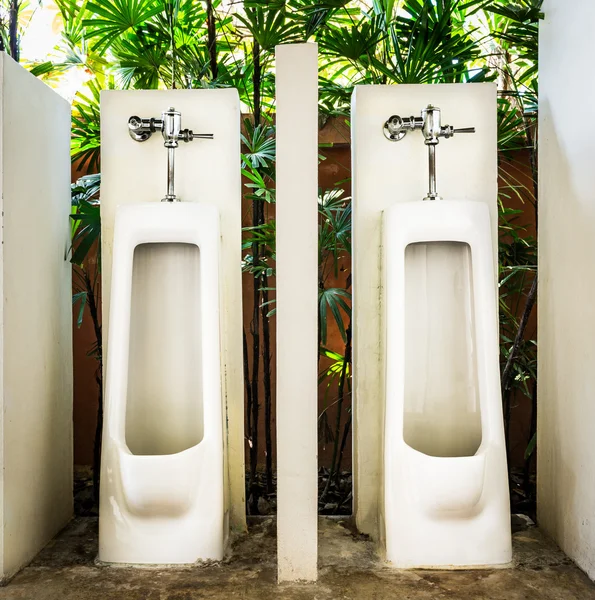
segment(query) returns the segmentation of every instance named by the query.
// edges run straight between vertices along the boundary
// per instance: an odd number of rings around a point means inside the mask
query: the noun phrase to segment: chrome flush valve
[[[420,117],[410,117],[402,118],[397,115],[393,115],[385,122],[383,130],[385,137],[391,141],[399,141],[404,138],[408,131],[413,131],[417,129],[421,129],[423,126],[423,119]]]
[[[421,113],[421,117],[412,117],[402,118],[397,115],[391,116],[384,124],[383,131],[386,138],[391,141],[401,141],[409,131],[421,130],[424,138],[424,142],[428,147],[429,175],[429,191],[424,200],[435,200],[440,198],[436,190],[436,148],[441,138],[448,139],[459,133],[475,133],[474,127],[456,129],[448,125],[441,125],[441,110],[429,104]]]
[[[161,119],[150,118],[145,120],[137,116],[131,116],[128,122],[129,134],[134,141],[141,142],[147,141],[154,132],[161,131],[165,146],[168,150],[167,189],[167,194],[161,201],[173,202],[179,200],[174,193],[175,171],[175,150],[179,145],[179,141],[190,142],[195,139],[214,139],[214,134],[196,134],[190,129],[181,129],[181,113],[171,107],[162,113]]]

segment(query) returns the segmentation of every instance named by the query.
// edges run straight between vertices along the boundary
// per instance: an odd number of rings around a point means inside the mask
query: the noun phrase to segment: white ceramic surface
[[[175,190],[183,202],[209,203],[218,209],[221,240],[219,263],[220,299],[222,396],[224,400],[224,502],[229,528],[239,533],[246,530],[244,447],[244,390],[242,336],[242,189],[240,163],[240,104],[238,90],[231,88],[219,89],[131,90],[102,90],[101,95],[101,219],[102,292],[101,305],[104,332],[108,333],[110,322],[111,272],[116,210],[118,206],[148,202],[158,202],[163,196],[166,184],[167,155],[161,136],[155,135],[145,143],[135,143],[129,136],[127,124],[129,116],[158,117],[165,108],[172,106],[181,112],[183,126],[202,133],[213,133],[214,138],[180,145],[175,155]],[[109,340],[105,334],[103,348],[105,366],[109,352]]]
[[[497,85],[492,82],[473,84],[435,84],[369,85],[355,86],[351,112],[352,160],[352,305],[353,355],[352,359],[353,443],[353,508],[357,529],[385,545],[384,535],[383,468],[384,442],[381,433],[384,424],[386,356],[384,310],[382,226],[384,212],[394,204],[421,200],[428,193],[428,150],[419,131],[410,133],[398,143],[388,142],[383,133],[383,124],[390,115],[419,115],[422,108],[430,104],[440,107],[444,122],[456,126],[475,126],[475,135],[462,135],[441,141],[437,149],[437,190],[444,198],[480,202],[489,208],[492,226],[492,259],[497,266],[498,167],[497,146]],[[427,293],[437,295],[430,281]]]
[[[422,201],[396,204],[385,211],[383,224],[386,337],[386,402],[384,444],[384,506],[387,560],[399,568],[454,568],[505,565],[511,561],[509,497],[500,388],[497,304],[489,210],[485,204],[471,201]]]
[[[197,203],[165,203],[156,202],[120,206],[117,211],[114,238],[102,460],[99,532],[99,559],[105,562],[143,564],[173,564],[222,559],[224,547],[223,448],[220,349],[219,266],[219,216],[216,207]]]

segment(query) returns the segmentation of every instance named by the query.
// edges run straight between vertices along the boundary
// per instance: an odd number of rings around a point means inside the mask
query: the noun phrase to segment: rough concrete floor
[[[0,598],[8,600],[192,600],[207,598],[213,600],[245,599],[330,600],[348,599],[367,600],[424,600],[428,599],[477,600],[595,600],[595,585],[535,528],[514,535],[515,567],[510,569],[471,571],[396,571],[384,566],[377,557],[372,542],[352,533],[345,524],[327,519],[320,520],[320,579],[316,585],[276,585],[274,520],[262,521],[252,527],[249,535],[235,540],[233,553],[221,564],[171,569],[138,569],[98,566],[94,563],[97,550],[97,519],[77,518],[40,553],[37,558],[5,587],[0,589]]]

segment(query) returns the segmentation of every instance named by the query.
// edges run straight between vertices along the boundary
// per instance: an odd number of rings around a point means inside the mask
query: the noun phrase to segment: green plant
[[[336,188],[320,194],[319,203],[318,263],[319,311],[318,328],[319,362],[321,358],[327,363],[322,369],[319,379],[320,383],[327,383],[324,398],[324,407],[319,417],[319,429],[333,444],[332,456],[328,476],[320,497],[320,503],[323,507],[332,483],[339,484],[340,468],[347,438],[351,424],[351,412],[343,425],[344,431],[341,436],[341,428],[345,402],[351,395],[351,292],[351,276],[346,277],[345,287],[333,287],[339,277],[341,268],[351,263],[351,198],[345,197],[342,189]],[[344,345],[343,355],[326,348],[329,327],[329,314],[338,330]],[[332,405],[335,409],[336,415],[333,429],[328,423],[327,411]],[[328,395],[331,390],[336,391],[336,397],[329,403]]]
[[[101,448],[101,435],[103,420],[103,358],[102,329],[100,317],[101,294],[100,275],[101,262],[100,257],[100,237],[101,231],[99,202],[100,174],[95,174],[82,177],[71,186],[72,224],[72,242],[70,260],[73,266],[73,306],[78,306],[77,327],[81,327],[85,311],[88,310],[94,328],[95,342],[87,354],[97,359],[96,382],[98,387],[96,431],[94,440],[93,465],[93,479],[95,502],[99,501],[99,483]],[[97,249],[97,260],[93,261],[89,258],[93,247]]]

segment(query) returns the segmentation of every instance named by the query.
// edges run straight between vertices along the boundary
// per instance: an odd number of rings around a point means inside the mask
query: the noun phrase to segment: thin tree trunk
[[[336,473],[336,466],[339,446],[341,435],[341,423],[342,409],[345,395],[344,393],[346,378],[348,367],[351,361],[351,321],[346,330],[346,340],[344,358],[338,386],[338,394],[337,411],[332,459],[329,474],[325,488],[321,496],[321,501],[328,494],[330,487],[331,481]]]
[[[173,1],[171,0],[167,3],[168,15],[170,42],[170,47],[172,59],[171,62],[172,71],[171,82],[171,88],[172,90],[176,89],[177,59],[177,49],[175,39],[175,7]]]
[[[530,163],[532,175],[532,181],[534,189],[535,205],[537,209],[538,194],[538,175],[537,154],[535,144],[533,138],[532,132],[530,130],[531,124],[528,123],[526,126],[526,137],[529,148]],[[536,230],[538,225],[538,224],[536,219]],[[537,219],[537,210],[536,211],[536,217]]]
[[[261,124],[261,93],[262,73],[260,57],[260,47],[258,42],[254,40],[253,51],[253,94],[254,98],[253,103],[254,128]]]
[[[243,328],[243,349],[244,383],[247,397],[246,408],[246,422],[249,435],[251,434],[251,420],[252,398],[252,394],[250,376],[247,338],[245,330]]]
[[[501,386],[503,395],[509,389],[512,381],[514,363],[524,336],[527,324],[534,305],[536,300],[537,286],[537,274],[534,279],[526,300],[525,306],[523,312],[512,348],[508,356],[501,378]]]
[[[345,424],[342,437],[341,444],[337,466],[336,473],[337,471],[337,483],[339,483],[339,478],[341,470],[341,467],[344,456],[344,452],[346,445],[347,439],[350,431],[352,420],[352,412],[351,412]]]
[[[215,17],[212,0],[206,0],[207,15],[208,50],[210,61],[210,67],[212,80],[217,79],[218,75],[217,49],[216,42],[216,36]]]
[[[534,191],[534,208],[536,237],[538,232],[539,219],[538,184],[538,170],[537,147],[533,134],[532,124],[527,117],[525,120],[525,132],[527,143],[529,150],[530,161]],[[528,444],[531,442],[537,431],[537,381],[534,382],[531,400],[531,418]],[[531,463],[537,450],[536,446],[530,456],[525,460],[524,469],[524,478],[523,485],[526,498],[529,498],[531,494],[531,484],[530,480],[531,472]],[[536,302],[537,296],[538,286],[536,286],[534,294]]]
[[[100,479],[101,453],[102,447],[103,411],[103,373],[102,350],[102,328],[99,320],[97,300],[94,287],[87,271],[83,269],[83,274],[87,295],[87,303],[92,320],[96,339],[96,346],[98,365],[96,376],[96,380],[98,387],[98,405],[93,457],[93,478],[94,498],[97,504],[99,501]]]
[[[536,433],[537,427],[537,382],[535,381],[533,386],[531,402],[531,417],[529,435],[527,444],[531,443]],[[532,453],[525,459],[524,468],[523,486],[526,498],[529,498],[531,494],[531,485],[530,481],[532,460],[535,453],[535,448]]]
[[[320,373],[320,365],[322,345],[322,323],[320,315],[320,299],[324,291],[324,282],[322,278],[322,274],[319,272],[318,293],[317,320],[317,342],[318,346],[317,365],[317,369]],[[320,264],[319,267],[320,270]]]
[[[539,190],[537,145],[533,135],[533,124],[529,118],[526,116],[524,120],[525,124],[525,131],[526,143],[529,150],[530,164],[532,176],[532,180],[534,195],[535,224],[536,234],[538,230],[538,194]]]
[[[100,476],[101,464],[102,442],[103,416],[103,393],[101,364],[97,369],[96,380],[98,387],[98,401],[96,425],[93,458],[93,485],[94,499],[96,504],[99,505],[100,487]]]
[[[250,455],[250,479],[249,483],[251,500],[250,513],[257,514],[256,480],[258,456],[259,388],[258,390],[260,359],[260,307],[261,303],[260,276],[255,272],[253,279],[253,314],[251,331],[252,337],[252,375],[251,379],[252,401],[252,421]],[[253,63],[254,127],[260,126],[261,112],[261,79],[260,48],[256,41],[253,47]],[[254,198],[252,202],[252,225],[257,228],[262,224],[261,215],[261,200]],[[252,245],[253,268],[257,268],[260,264],[260,245],[258,241],[254,241]]]
[[[251,409],[250,452],[250,475],[249,486],[251,493],[252,501],[251,514],[255,514],[257,503],[257,499],[255,496],[259,441],[258,436],[259,408],[259,391],[258,387],[259,379],[259,372],[260,338],[259,331],[260,327],[259,320],[259,312],[260,294],[258,288],[258,281],[256,278],[253,283],[254,287],[253,300],[254,304],[252,326],[251,325],[252,343],[252,364],[251,387],[252,404]],[[253,256],[258,256],[258,252],[253,249]]]
[[[510,429],[510,425],[512,409],[511,395],[512,393],[511,384],[514,373],[513,369],[519,349],[523,341],[525,332],[529,319],[531,313],[536,300],[538,278],[536,274],[526,300],[525,306],[523,312],[512,348],[508,356],[501,378],[501,385],[502,397],[504,402],[505,428],[505,438],[507,453],[509,455]]]
[[[9,48],[11,57],[18,62],[20,57],[19,56],[18,24],[18,16],[20,5],[20,0],[11,0],[9,10]]]
[[[271,370],[270,329],[269,317],[267,315],[269,308],[269,296],[267,286],[268,283],[266,274],[263,276],[262,305],[263,345],[264,392],[265,412],[265,435],[266,467],[266,486],[268,494],[273,491],[273,473],[272,418]]]
[[[503,403],[504,432],[505,434],[505,447],[506,451],[508,467],[510,471],[510,425],[512,414],[512,400],[511,398],[512,390],[508,389],[502,393]]]
[[[174,90],[176,89],[176,53],[177,53],[174,33],[172,28],[172,37],[171,41],[172,55],[172,74],[171,89]]]

